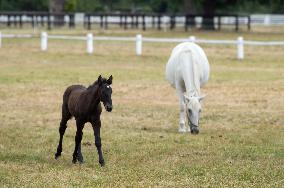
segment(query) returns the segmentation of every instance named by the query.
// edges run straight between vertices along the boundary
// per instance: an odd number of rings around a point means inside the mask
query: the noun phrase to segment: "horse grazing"
[[[112,101],[111,97],[112,93],[112,89],[110,85],[112,84],[113,77],[111,76],[107,79],[101,77],[101,74],[97,80],[91,85],[87,88],[81,85],[73,85],[68,87],[65,91],[63,96],[62,113],[62,117],[59,128],[60,138],[55,157],[56,160],[61,155],[62,149],[62,143],[64,134],[67,127],[67,121],[73,117],[75,117],[76,121],[77,130],[75,138],[75,146],[72,163],[76,163],[77,159],[81,163],[83,163],[83,156],[81,152],[81,140],[82,140],[84,124],[87,122],[91,123],[93,128],[95,139],[95,143],[99,157],[99,162],[102,167],[104,164],[104,159],[102,154],[100,133],[101,123],[100,117],[102,110],[101,103],[102,101],[106,111],[111,112],[112,110]]]
[[[180,109],[179,132],[186,132],[185,121],[186,113],[188,118],[189,130],[192,134],[199,134],[199,119],[201,111],[201,105],[200,101],[205,97],[201,95],[200,87],[207,83],[209,78],[209,73],[210,69],[208,60],[204,52],[201,47],[194,43],[189,42],[185,42],[176,46],[173,50],[166,66],[166,78],[172,87],[176,88],[177,93],[179,98]]]

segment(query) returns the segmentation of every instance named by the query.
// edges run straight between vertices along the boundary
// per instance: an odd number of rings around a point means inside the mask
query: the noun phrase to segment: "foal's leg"
[[[78,153],[77,151],[78,155],[77,153],[77,158],[80,163],[83,163],[84,161],[84,160],[81,150],[81,144],[80,142],[78,149]]]
[[[186,114],[185,108],[184,93],[182,87],[178,84],[176,84],[177,94],[179,98],[180,110],[179,108],[180,112],[179,125],[179,132],[186,132],[185,120]]]
[[[71,115],[68,110],[69,109],[64,108],[64,105],[62,108],[62,116],[60,124],[59,131],[60,136],[59,143],[57,149],[57,151],[55,155],[55,159],[57,159],[61,156],[62,148],[63,137],[66,129],[67,127],[66,125],[68,120],[70,119]]]
[[[83,134],[84,122],[80,121],[81,120],[76,120],[76,124],[77,128],[75,139],[75,148],[73,154],[73,158],[72,162],[75,163],[76,163],[77,159],[78,159],[80,163],[84,163],[83,162],[78,155],[79,149],[80,147]]]
[[[101,166],[104,166],[105,163],[104,160],[102,153],[101,146],[102,145],[101,142],[100,134],[101,122],[102,121],[98,120],[93,122],[92,121],[92,125],[94,133],[95,139],[95,143],[99,157],[99,162]]]

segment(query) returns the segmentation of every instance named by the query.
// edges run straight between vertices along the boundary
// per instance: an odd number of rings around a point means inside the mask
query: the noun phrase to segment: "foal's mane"
[[[96,80],[93,84],[89,85],[87,89],[90,89],[96,86],[98,86],[98,80]],[[102,82],[105,83],[106,83],[107,80],[104,78],[102,78]]]

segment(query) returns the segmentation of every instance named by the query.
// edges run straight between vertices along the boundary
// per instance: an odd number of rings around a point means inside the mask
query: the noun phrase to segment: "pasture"
[[[135,56],[134,42],[95,42],[95,53],[91,55],[85,54],[85,42],[50,40],[48,52],[40,52],[39,39],[33,39],[4,39],[0,55],[0,187],[92,187],[248,187],[283,187],[284,177],[284,47],[245,46],[245,59],[241,61],[236,60],[236,47],[229,45],[201,45],[208,56],[211,68],[210,82],[200,91],[208,96],[204,99],[199,135],[183,134],[178,133],[178,99],[174,90],[165,80],[165,65],[172,49],[177,44],[171,43],[144,43],[142,57]],[[63,153],[59,160],[54,159],[59,137],[58,130],[61,113],[62,96],[66,87],[73,84],[89,85],[95,81],[100,73],[105,77],[113,75],[113,110],[110,114],[103,109],[101,135],[103,152],[106,164],[103,168],[99,166],[93,133],[90,123],[85,125],[81,149],[85,159],[84,165],[72,164],[72,154],[74,149],[75,121],[69,121],[63,143]],[[284,40],[284,34],[215,32],[171,33],[147,31],[142,36],[167,37],[185,37],[192,35],[202,38],[215,39],[235,39],[242,34],[245,39],[262,40]],[[96,35],[133,36],[137,31],[106,31],[104,32],[95,32]],[[83,34],[83,31],[74,31],[58,30],[51,33]],[[4,30],[3,33],[16,32],[30,32]]]

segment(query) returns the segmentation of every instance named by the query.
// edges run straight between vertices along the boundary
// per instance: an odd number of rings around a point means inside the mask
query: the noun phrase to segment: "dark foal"
[[[95,138],[95,143],[99,157],[99,162],[102,167],[104,165],[104,161],[101,148],[101,143],[100,132],[101,122],[100,117],[102,110],[101,103],[102,101],[106,111],[111,112],[112,110],[112,101],[111,97],[112,93],[112,89],[111,86],[113,77],[111,75],[108,80],[99,76],[97,81],[96,81],[91,85],[87,88],[83,86],[79,85],[73,85],[67,88],[63,96],[62,113],[62,117],[59,128],[60,138],[55,157],[56,160],[61,154],[62,150],[62,146],[63,136],[67,127],[67,121],[73,117],[75,117],[76,121],[77,130],[75,138],[75,147],[73,155],[73,163],[76,163],[77,159],[81,163],[83,163],[83,156],[81,152],[81,140],[82,140],[84,124],[88,122],[92,124],[93,129]]]

